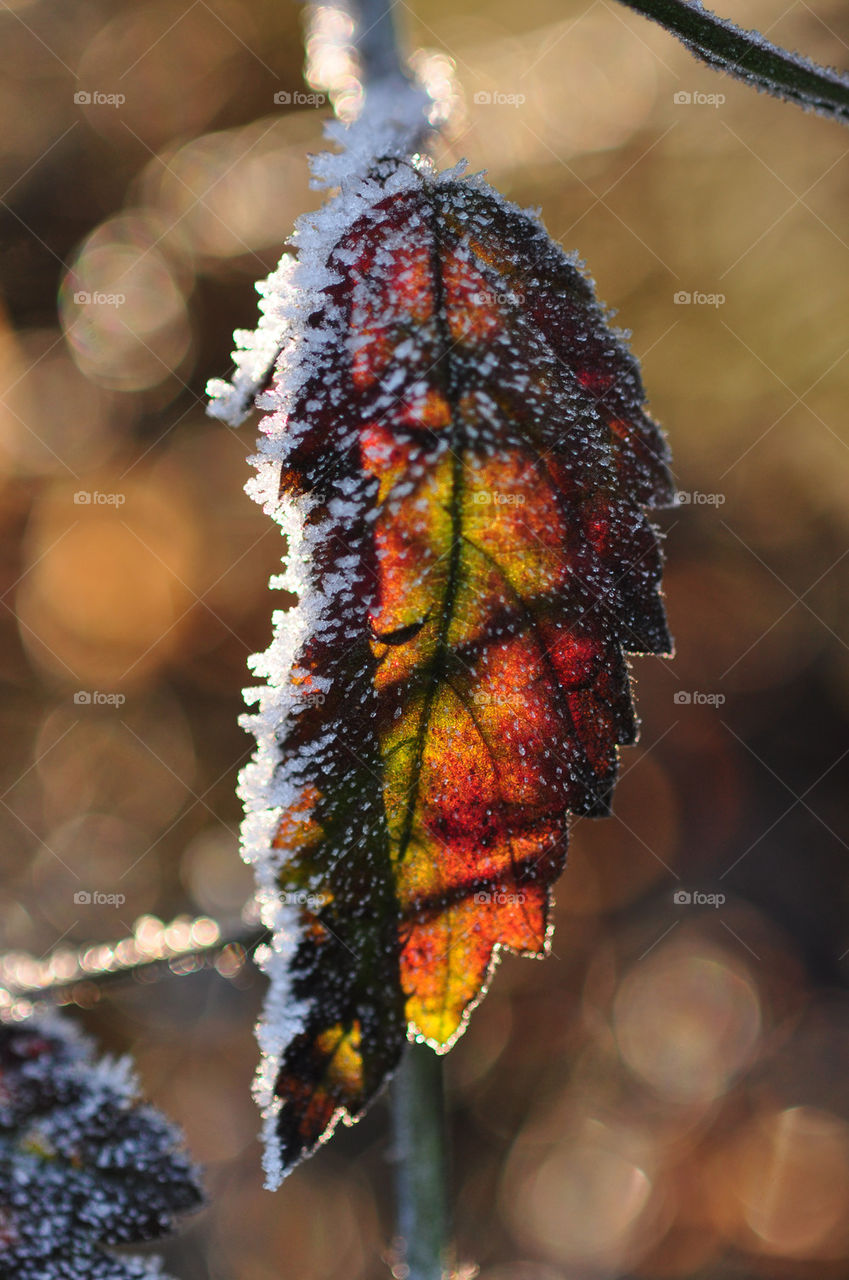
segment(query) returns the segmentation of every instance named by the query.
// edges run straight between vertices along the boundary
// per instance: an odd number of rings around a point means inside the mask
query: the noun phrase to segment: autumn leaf
[[[255,864],[274,945],[263,960],[272,982],[260,1035],[264,1058],[258,1094],[266,1109],[267,1169],[272,1186],[342,1120],[356,1120],[391,1073],[409,1036],[444,1051],[459,1037],[503,950],[539,956],[548,948],[552,887],[565,862],[569,815],[608,813],[620,746],[636,738],[626,654],[670,651],[660,592],[659,543],[645,511],[672,501],[665,444],[647,412],[637,364],[607,321],[579,264],[551,241],[538,219],[503,201],[482,179],[435,171],[427,160],[386,157],[298,228],[298,259],[278,275],[279,357],[274,385],[259,401],[270,410],[253,492],[283,524],[289,539],[288,571],[278,582],[301,597],[297,609],[276,616],[276,640],[253,666],[267,681],[251,724],[260,746],[242,781],[245,856]]]

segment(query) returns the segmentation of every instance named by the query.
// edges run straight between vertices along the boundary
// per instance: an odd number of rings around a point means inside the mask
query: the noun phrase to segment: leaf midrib
[[[404,821],[399,838],[397,860],[399,864],[403,861],[410,843],[419,795],[422,765],[433,705],[441,681],[445,673],[449,633],[459,586],[459,572],[462,542],[462,527],[463,451],[465,444],[450,368],[451,352],[454,345],[446,322],[444,285],[437,211],[432,207],[429,220],[432,239],[431,256],[435,317],[442,353],[439,365],[445,367],[445,382],[444,393],[451,412],[451,425],[448,446],[452,456],[452,473],[449,506],[451,525],[451,544],[448,569],[438,634],[428,674],[420,722],[415,738],[416,743]]]

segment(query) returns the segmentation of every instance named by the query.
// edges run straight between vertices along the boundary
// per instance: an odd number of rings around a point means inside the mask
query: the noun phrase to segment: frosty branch
[[[680,0],[620,0],[629,8],[658,23],[675,36],[698,58],[760,90],[849,125],[849,75],[830,68],[822,67],[802,55],[788,51],[772,43],[757,31],[747,31],[698,4]]]
[[[116,941],[96,943],[76,948],[60,945],[40,958],[16,951],[0,955],[0,1023],[16,1023],[52,1006],[78,1004],[87,1006],[99,1000],[101,988],[133,980],[154,981],[161,976],[191,974],[213,966],[223,977],[234,977],[266,934],[264,929],[248,925],[223,926],[208,917],[178,917],[168,924],[148,915],[136,921],[132,935]]]

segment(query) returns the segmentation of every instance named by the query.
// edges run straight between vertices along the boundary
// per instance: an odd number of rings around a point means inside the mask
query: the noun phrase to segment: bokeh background
[[[554,955],[542,964],[508,957],[446,1066],[454,1151],[453,1194],[459,1262],[488,1280],[824,1278],[849,1275],[849,826],[845,817],[849,762],[849,523],[848,133],[709,72],[661,31],[607,0],[422,0],[398,6],[408,46],[447,54],[462,92],[444,159],[467,157],[515,201],[541,207],[552,235],[582,254],[642,360],[652,408],[669,432],[683,504],[666,515],[666,592],[677,657],[635,660],[642,740],[625,754],[613,819],[575,822],[568,868],[559,889]],[[242,493],[255,424],[233,431],[204,417],[204,382],[229,370],[230,330],[255,323],[254,281],[274,267],[295,216],[315,205],[305,156],[318,148],[327,108],[303,98],[301,13],[283,0],[4,0],[0,9],[2,300],[0,304],[0,678],[0,830],[2,947],[42,954],[57,944],[121,938],[142,914],[206,913],[235,920],[252,884],[237,856],[235,777],[250,748],[237,723],[247,655],[268,644],[272,601],[265,584],[284,550],[277,530]],[[385,1101],[271,1194],[261,1190],[256,1116],[249,1094],[261,983],[248,966],[228,981],[213,972],[123,988],[79,1015],[110,1050],[133,1052],[148,1094],[185,1128],[192,1153],[206,1164],[210,1207],[165,1249],[169,1270],[185,1280],[377,1280],[390,1270],[392,1151]],[[839,1],[727,0],[727,14],[829,64],[849,66],[849,11]],[[120,906],[75,903],[79,891],[124,895]]]

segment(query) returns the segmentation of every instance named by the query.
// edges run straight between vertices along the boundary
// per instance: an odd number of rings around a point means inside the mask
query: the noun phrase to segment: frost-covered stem
[[[170,924],[163,924],[152,917],[144,917],[138,922],[135,934],[118,942],[94,943],[75,950],[67,947],[60,947],[40,958],[17,952],[0,954],[0,1022],[19,1021],[37,1009],[75,1001],[75,993],[83,983],[110,987],[143,975],[157,976],[188,974],[217,963],[222,955],[234,946],[241,949],[236,961],[236,969],[267,935],[266,929],[241,925],[226,929],[207,917],[177,919]]]
[[[817,64],[804,57],[774,45],[758,32],[744,30],[691,0],[620,0],[628,7],[657,22],[681,40],[690,51],[710,65],[777,96],[849,125],[849,75]]]
[[[357,23],[356,43],[365,87],[389,77],[405,77],[400,51],[395,21],[393,0],[351,0],[351,9]]]
[[[392,1105],[396,1169],[397,1229],[404,1262],[409,1269],[409,1280],[441,1280],[449,1271],[449,1216],[446,1191],[447,1179],[447,1147],[442,1077],[442,1059],[425,1045],[411,1044],[407,1048],[392,1087]]]

